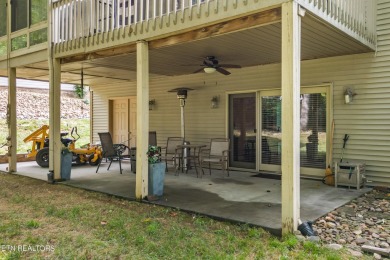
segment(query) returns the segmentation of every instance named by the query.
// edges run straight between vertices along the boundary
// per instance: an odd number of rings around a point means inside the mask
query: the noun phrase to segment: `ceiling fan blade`
[[[221,73],[225,75],[229,75],[232,74],[228,71],[220,67],[217,67],[216,70]]]
[[[179,66],[206,66],[202,64],[201,65],[197,64],[196,64],[182,64]]]
[[[198,73],[203,71],[204,69],[205,68],[201,68],[197,70],[192,73]]]
[[[227,68],[241,68],[241,66],[240,65],[228,64],[220,64],[219,66]]]

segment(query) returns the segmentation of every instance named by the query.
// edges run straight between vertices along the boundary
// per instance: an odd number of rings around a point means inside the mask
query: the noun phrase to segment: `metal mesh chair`
[[[109,132],[106,132],[102,133],[98,133],[100,139],[103,152],[102,155],[105,158],[110,161],[109,165],[107,169],[108,171],[113,161],[118,161],[119,163],[120,173],[122,174],[121,160],[123,159],[122,153],[124,152],[121,145],[120,149],[119,147],[115,147],[113,143],[111,134]],[[102,160],[101,160],[98,165],[96,172],[97,173],[101,164]]]
[[[208,149],[202,149],[200,155],[200,164],[202,171],[203,175],[204,174],[204,170],[203,169],[205,164],[208,164],[210,174],[211,176],[211,164],[219,164],[221,167],[223,174],[226,170],[229,177],[229,171],[228,167],[229,163],[229,150],[230,140],[226,138],[212,138],[210,144],[210,148]]]
[[[161,147],[162,155],[162,160],[165,160],[166,164],[166,169],[168,172],[168,161],[172,162],[176,172],[177,172],[180,166],[182,154],[182,149],[180,148],[178,149],[177,147],[184,144],[184,138],[182,137],[168,137],[167,142],[167,146],[165,147]]]

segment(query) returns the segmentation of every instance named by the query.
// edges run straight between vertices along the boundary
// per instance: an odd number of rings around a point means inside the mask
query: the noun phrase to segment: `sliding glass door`
[[[260,93],[260,112],[261,136],[260,134],[261,141],[260,166],[260,170],[280,171],[281,159],[281,144],[282,140],[281,133],[282,128],[281,121],[281,100],[280,91],[264,91]]]
[[[231,141],[230,166],[234,167],[252,169],[256,169],[256,97],[256,93],[249,93],[247,94],[233,94],[229,96],[229,137]]]
[[[323,169],[325,169],[327,164],[327,141],[328,113],[329,101],[327,87],[317,88],[302,88],[300,99],[300,129],[300,161],[302,174],[313,175],[323,174]],[[260,136],[261,140],[260,152],[260,170],[280,172],[281,159],[282,129],[281,120],[282,112],[280,90],[276,91],[264,91],[260,92],[260,120],[261,132]]]
[[[229,137],[231,141],[230,166],[238,168],[255,169],[262,171],[280,172],[282,160],[282,99],[280,90],[267,90],[256,93],[236,94],[229,95]],[[319,87],[305,87],[301,89],[300,102],[300,153],[301,175],[322,176],[328,163],[327,153],[328,142],[327,137],[327,133],[329,129],[330,86],[323,86]]]

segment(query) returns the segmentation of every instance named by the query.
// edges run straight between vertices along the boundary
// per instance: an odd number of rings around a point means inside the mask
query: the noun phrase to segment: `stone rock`
[[[339,244],[329,244],[325,246],[328,248],[334,250],[338,250],[342,249],[343,246]]]
[[[338,243],[344,245],[342,244],[346,244],[346,240],[344,239],[340,239],[339,238]]]
[[[327,222],[335,222],[335,219],[334,218],[330,216],[326,216],[325,219]]]
[[[327,222],[326,225],[328,228],[332,228],[336,227],[336,224],[332,222]]]
[[[307,240],[315,243],[319,243],[321,241],[320,237],[316,236],[309,236],[307,239]]]
[[[344,246],[355,251],[360,251],[360,247],[364,244],[384,249],[390,248],[390,222],[389,218],[390,206],[390,201],[382,199],[387,197],[389,193],[390,189],[378,190],[374,189],[361,197],[354,200],[327,214],[312,224],[323,243],[337,245],[339,245],[334,247]]]
[[[350,249],[349,250],[350,254],[355,257],[362,257],[363,255],[361,252]]]
[[[377,253],[375,253],[373,254],[374,258],[375,259],[379,260],[382,259],[381,255]]]
[[[367,242],[368,241],[364,238],[358,238],[355,240],[356,244],[363,244]]]
[[[382,238],[388,238],[390,235],[387,233],[381,233],[378,235]]]

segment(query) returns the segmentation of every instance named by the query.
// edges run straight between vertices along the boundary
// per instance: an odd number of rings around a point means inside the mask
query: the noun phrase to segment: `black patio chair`
[[[103,133],[98,133],[101,142],[102,150],[103,150],[102,157],[105,158],[110,161],[109,165],[107,169],[108,171],[113,161],[118,161],[119,163],[120,173],[122,174],[121,160],[123,159],[123,149],[118,149],[113,143],[111,134],[109,132],[105,132]],[[97,173],[101,164],[102,160],[101,160],[98,165],[96,172]]]

